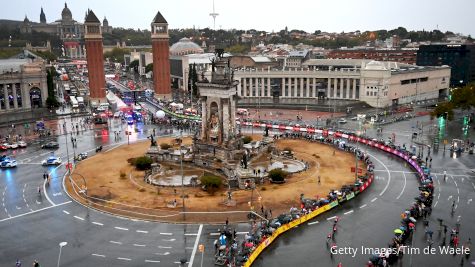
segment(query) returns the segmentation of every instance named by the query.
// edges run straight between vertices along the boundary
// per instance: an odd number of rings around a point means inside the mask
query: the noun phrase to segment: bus
[[[103,113],[99,113],[101,114],[97,114],[94,118],[94,123],[97,124],[107,124],[108,122],[107,114]]]
[[[71,107],[74,108],[79,108],[79,105],[77,100],[76,97],[71,95],[70,98]]]

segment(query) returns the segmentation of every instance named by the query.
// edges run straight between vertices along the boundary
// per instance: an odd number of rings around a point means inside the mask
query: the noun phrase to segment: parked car
[[[80,161],[86,159],[88,156],[87,152],[83,152],[83,153],[78,154],[75,158],[76,161]]]
[[[27,147],[27,143],[23,141],[19,141],[18,143],[18,147],[22,148],[26,148]]]
[[[18,143],[11,143],[9,148],[12,149],[17,149],[19,147]]]
[[[3,157],[0,163],[0,167],[3,168],[12,168],[17,166],[17,161],[9,157]]]
[[[62,162],[60,157],[52,156],[51,156],[46,159],[42,161],[42,165],[44,166],[53,165],[60,165]]]
[[[347,123],[347,120],[343,118],[340,118],[338,121],[338,123],[343,124]]]
[[[0,144],[0,150],[6,150],[9,148],[4,144]]]
[[[41,148],[46,149],[54,149],[59,148],[59,144],[56,142],[53,141],[49,142],[45,144],[41,145]]]

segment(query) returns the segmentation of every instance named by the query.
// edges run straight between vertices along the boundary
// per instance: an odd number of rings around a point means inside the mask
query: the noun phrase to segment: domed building
[[[169,51],[171,56],[181,56],[191,54],[200,54],[204,53],[204,50],[197,44],[193,42],[188,38],[182,38],[176,43],[171,46]]]

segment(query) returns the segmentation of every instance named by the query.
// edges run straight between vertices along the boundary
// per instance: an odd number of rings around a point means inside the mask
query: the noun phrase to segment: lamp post
[[[66,246],[68,243],[63,241],[64,242],[59,243],[59,252],[57,266],[58,267],[60,266],[60,260],[62,249],[62,247]]]

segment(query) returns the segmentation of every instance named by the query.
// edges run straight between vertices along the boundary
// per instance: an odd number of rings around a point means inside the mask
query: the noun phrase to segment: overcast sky
[[[216,20],[216,28],[231,29],[256,29],[270,31],[279,31],[286,26],[290,29],[299,29],[311,32],[318,30],[333,32],[364,30],[392,29],[401,26],[405,27],[409,30],[430,30],[439,28],[443,32],[448,30],[465,34],[475,36],[475,17],[473,13],[475,9],[475,0],[315,0],[296,0],[290,1],[276,0],[272,1],[258,0],[215,0],[215,9],[219,15]],[[212,19],[209,15],[212,10],[213,0],[68,0],[68,6],[71,10],[75,20],[83,22],[86,9],[91,8],[100,19],[106,16],[111,26],[129,28],[149,28],[151,21],[159,9],[169,23],[169,28],[213,27]],[[43,6],[48,23],[60,18],[65,1],[53,0],[2,0],[2,7],[0,11],[0,18],[7,19],[22,20],[26,14],[31,21],[39,21],[40,8]]]

